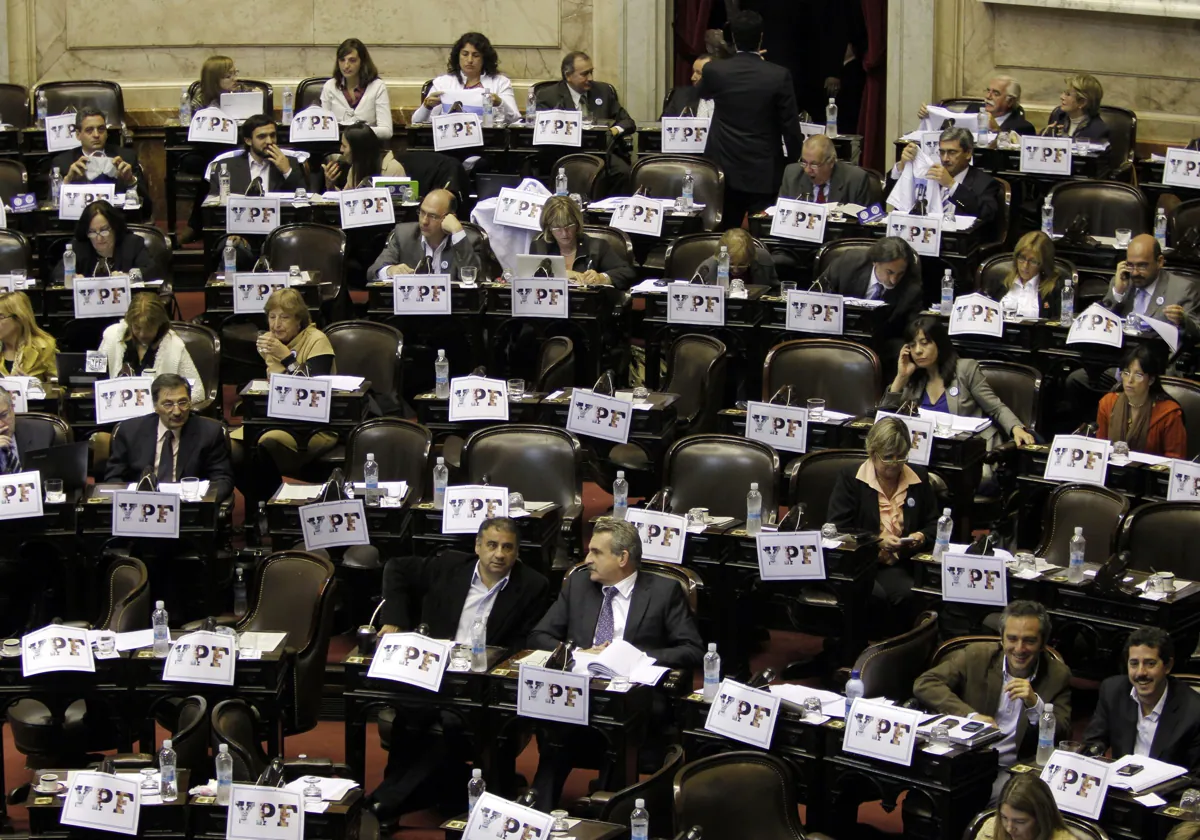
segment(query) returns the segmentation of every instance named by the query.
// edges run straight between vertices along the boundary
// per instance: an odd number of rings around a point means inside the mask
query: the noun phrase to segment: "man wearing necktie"
[[[850,203],[866,207],[878,200],[881,193],[881,185],[876,183],[873,196],[870,174],[859,167],[837,159],[836,149],[832,140],[825,135],[814,135],[805,140],[800,161],[785,167],[779,195],[783,197],[798,198],[809,196],[815,203]]]
[[[11,395],[7,390],[0,388],[0,474],[10,475],[21,471],[20,448],[17,438],[15,413]]]

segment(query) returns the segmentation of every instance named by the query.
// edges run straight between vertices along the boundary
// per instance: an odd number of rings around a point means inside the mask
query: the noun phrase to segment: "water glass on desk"
[[[1114,230],[1117,248],[1124,249],[1128,247],[1132,237],[1132,231],[1128,228],[1119,228]]]
[[[60,503],[65,502],[65,495],[62,479],[47,479],[44,484],[45,494],[45,501],[48,503]]]
[[[809,398],[807,401],[807,408],[808,420],[811,422],[823,422],[824,418],[825,400],[821,398]]]
[[[1189,788],[1182,792],[1179,807],[1188,820],[1200,820],[1200,790]]]
[[[953,435],[953,422],[951,416],[939,413],[935,419],[935,435],[942,437],[949,437]]]
[[[200,490],[200,479],[196,477],[185,477],[181,479],[181,495],[183,500],[193,502],[199,501],[201,497]]]
[[[517,378],[507,380],[507,385],[509,400],[513,402],[519,402],[523,400],[525,389],[525,380]]]
[[[464,266],[459,269],[459,279],[463,286],[474,286],[478,275],[478,269],[473,266]]]
[[[950,727],[943,722],[940,722],[933,727],[932,726],[930,739],[932,744],[939,747],[948,747],[952,745],[950,734]]]

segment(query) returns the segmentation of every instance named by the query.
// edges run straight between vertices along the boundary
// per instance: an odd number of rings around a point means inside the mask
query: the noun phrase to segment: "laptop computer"
[[[530,278],[534,277],[539,268],[549,261],[550,272],[549,277],[567,278],[567,270],[564,257],[560,255],[527,255],[516,255],[517,267],[516,276],[522,278]],[[535,276],[543,276],[541,273]]]
[[[250,117],[264,112],[264,95],[262,91],[250,91],[246,92],[225,92],[220,95],[220,110],[229,116],[240,122]]]
[[[47,479],[57,478],[62,480],[64,491],[82,490],[87,484],[87,475],[89,450],[87,440],[73,443],[21,453],[22,471],[40,471],[43,486]]]
[[[94,385],[97,381],[109,378],[104,356],[91,351],[90,361],[88,352],[60,352],[56,354],[56,359],[59,383],[67,385],[87,387]]]

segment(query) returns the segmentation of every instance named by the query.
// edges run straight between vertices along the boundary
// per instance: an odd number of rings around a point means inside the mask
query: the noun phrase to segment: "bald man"
[[[449,274],[453,280],[458,280],[458,270],[463,267],[482,268],[481,260],[472,247],[461,223],[454,214],[455,197],[448,190],[432,190],[420,204],[418,222],[398,223],[387,239],[384,250],[368,270],[367,277],[386,281],[394,274],[412,274],[419,268],[423,273]]]
[[[866,206],[881,199],[882,187],[877,185],[872,189],[870,174],[857,166],[837,160],[835,147],[831,139],[823,135],[815,135],[804,141],[800,162],[791,164],[785,167],[780,193],[783,198],[804,198],[821,203],[848,203]]]
[[[673,88],[662,112],[662,117],[669,117],[692,116],[702,118],[712,118],[713,104],[711,99],[701,100],[699,96],[697,86],[702,76],[702,72],[705,65],[715,57],[705,54],[697,58],[693,64],[691,79],[691,86],[684,86]]]

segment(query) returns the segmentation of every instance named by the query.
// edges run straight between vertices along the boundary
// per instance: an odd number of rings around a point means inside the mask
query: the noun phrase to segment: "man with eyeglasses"
[[[135,149],[120,147],[107,148],[109,134],[105,114],[98,109],[86,106],[77,111],[75,125],[81,148],[67,150],[56,155],[51,166],[58,167],[65,183],[115,184],[122,191],[138,185],[138,164]]]
[[[1031,122],[1025,118],[1024,110],[1020,103],[1022,89],[1020,83],[1013,77],[1002,75],[989,80],[983,94],[982,109],[989,114],[989,130],[1012,132],[1022,136],[1038,134]],[[928,115],[927,106],[923,104],[918,110],[917,115],[919,119],[925,119]],[[966,109],[965,113],[978,113],[981,106],[973,105]]]
[[[982,234],[986,239],[998,223],[1003,203],[1003,192],[999,181],[984,171],[971,166],[974,147],[974,134],[962,127],[951,127],[942,131],[939,138],[939,162],[930,167],[924,178],[941,186],[944,190],[941,208],[928,207],[928,212],[945,211],[952,206],[957,214],[974,216],[982,230]],[[919,151],[917,143],[909,143],[902,152],[900,160],[892,170],[891,177],[898,179],[904,167],[916,161]]]
[[[178,374],[161,374],[155,378],[151,386],[153,413],[121,422],[114,432],[104,482],[137,482],[147,470],[152,471],[160,484],[178,482],[186,476],[210,481],[218,501],[223,501],[233,493],[233,476],[228,442],[223,427],[218,421],[192,414],[189,383]]]
[[[855,165],[837,160],[836,150],[831,139],[823,135],[815,135],[807,139],[802,146],[801,162],[789,164],[784,170],[780,196],[833,204],[850,203],[866,207],[872,203],[871,177],[866,171]]]
[[[449,190],[439,189],[427,194],[419,207],[419,222],[398,223],[388,238],[383,251],[367,272],[367,277],[387,281],[392,275],[417,273],[448,274],[454,280],[458,279],[459,270],[466,267],[482,269],[481,260],[469,241],[461,223],[453,213],[455,198]]]

